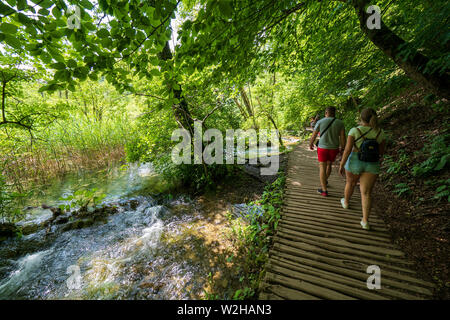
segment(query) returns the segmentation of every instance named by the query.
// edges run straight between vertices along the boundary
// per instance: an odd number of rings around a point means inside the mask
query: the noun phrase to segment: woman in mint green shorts
[[[363,216],[361,222],[362,229],[371,229],[368,222],[371,208],[372,198],[371,194],[380,170],[380,161],[376,162],[363,162],[357,157],[364,139],[376,139],[379,145],[379,151],[380,157],[384,154],[385,146],[385,135],[382,129],[378,127],[378,122],[376,112],[372,109],[368,108],[361,111],[361,125],[350,130],[348,136],[346,145],[340,165],[340,173],[346,176],[346,183],[344,196],[341,200],[342,206],[347,210],[349,202],[359,178],[362,203]]]

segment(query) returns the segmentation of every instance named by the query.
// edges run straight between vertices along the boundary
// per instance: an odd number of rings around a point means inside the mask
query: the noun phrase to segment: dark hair
[[[326,112],[331,116],[335,116],[336,112],[336,108],[332,106],[328,107],[327,106]]]
[[[377,129],[378,127],[378,120],[377,115],[375,110],[370,108],[366,108],[361,111],[361,120],[364,122],[369,124],[372,128]]]

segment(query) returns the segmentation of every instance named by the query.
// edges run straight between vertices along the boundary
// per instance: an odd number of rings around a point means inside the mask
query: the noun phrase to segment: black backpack
[[[358,159],[361,161],[366,162],[378,162],[380,158],[379,149],[379,144],[377,141],[377,139],[381,132],[381,130],[380,130],[375,138],[376,139],[368,139],[364,138],[365,135],[369,133],[372,129],[368,130],[364,135],[361,131],[357,126],[357,130],[360,132],[361,136],[354,142],[356,143],[359,139],[363,138],[363,141],[359,149],[358,155]]]

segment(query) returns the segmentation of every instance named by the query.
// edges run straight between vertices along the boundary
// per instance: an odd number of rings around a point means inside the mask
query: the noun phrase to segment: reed
[[[0,150],[0,172],[5,178],[8,184],[14,187],[17,191],[22,192],[32,185],[40,185],[45,184],[55,177],[61,177],[70,172],[101,169],[113,167],[125,161],[125,152],[124,147],[132,133],[132,124],[126,119],[106,119],[101,122],[84,119],[75,116],[71,116],[63,121],[57,121],[44,130],[36,132],[32,145],[29,138],[22,131],[16,135],[14,144],[2,144]]]

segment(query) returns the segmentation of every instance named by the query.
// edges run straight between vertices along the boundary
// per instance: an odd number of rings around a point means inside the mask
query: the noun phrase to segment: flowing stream
[[[17,224],[24,235],[0,241],[0,299],[198,299],[202,297],[208,284],[208,278],[218,274],[223,276],[223,288],[227,288],[226,274],[236,276],[228,261],[223,261],[223,253],[228,249],[219,235],[223,230],[224,217],[211,219],[205,216],[198,203],[185,196],[172,197],[168,192],[170,186],[154,172],[149,164],[130,164],[101,172],[68,175],[62,179],[54,181],[29,198],[24,205],[25,218]],[[98,213],[94,209],[80,220],[77,211],[55,215],[55,209],[68,202],[64,198],[80,190],[94,190],[105,195],[99,211],[109,207],[107,214],[100,213],[100,219],[91,217]],[[246,204],[234,204],[232,212],[237,216],[244,217],[248,211]],[[268,149],[268,154],[278,154],[277,150]]]
[[[205,282],[205,270],[198,261],[183,259],[179,252],[174,254],[167,241],[162,241],[162,234],[165,238],[176,237],[179,227],[201,218],[195,205],[189,198],[181,197],[175,199],[157,200],[148,194],[160,194],[167,185],[152,170],[150,165],[131,165],[126,168],[117,168],[107,174],[93,174],[82,177],[72,176],[57,182],[40,194],[29,200],[29,206],[44,204],[55,207],[63,202],[59,198],[81,188],[95,188],[107,195],[102,204],[116,207],[116,212],[102,221],[86,227],[62,231],[53,226],[16,238],[11,238],[0,243],[0,299],[190,299],[197,298],[201,295]],[[33,207],[28,209],[28,214],[23,224],[43,222],[51,216],[51,210]],[[189,247],[189,240],[185,242]]]

